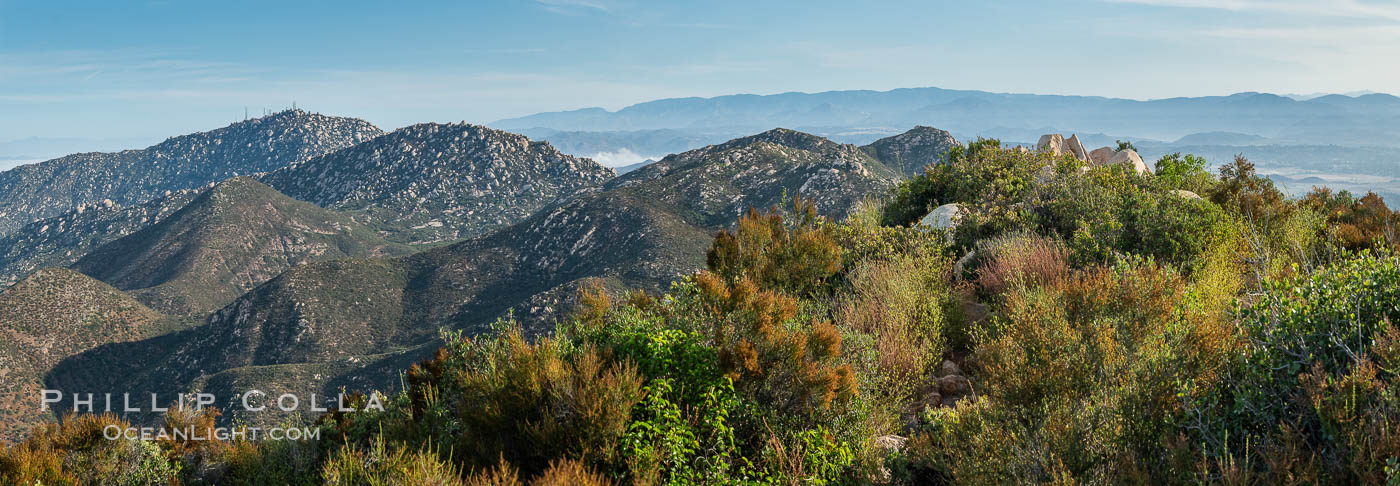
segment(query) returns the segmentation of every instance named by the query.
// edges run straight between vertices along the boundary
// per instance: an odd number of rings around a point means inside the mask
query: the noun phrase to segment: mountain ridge
[[[422,245],[455,241],[513,223],[551,202],[594,189],[616,173],[588,159],[562,154],[546,142],[533,141],[523,136],[478,125],[425,123],[402,128],[371,141],[289,166],[259,177],[264,183],[294,198],[311,202],[326,208],[357,213],[357,220],[386,230],[391,240]]]
[[[153,223],[159,221],[182,208],[199,194],[201,190],[187,189],[172,192],[140,204],[125,206],[107,200],[100,203],[81,205],[55,216],[30,223],[0,238],[0,249],[5,250],[0,256],[0,289],[43,267],[67,267],[95,248],[140,230]]]
[[[380,135],[382,131],[363,120],[325,116],[298,110],[288,110],[267,116],[236,123],[217,129],[172,137],[151,147],[110,153],[94,152],[70,155],[39,163],[17,167],[0,173],[0,236],[34,221],[54,216],[80,205],[109,201],[124,205],[140,204],[173,190],[190,189],[238,175],[247,175],[279,168],[303,159],[360,143]]]

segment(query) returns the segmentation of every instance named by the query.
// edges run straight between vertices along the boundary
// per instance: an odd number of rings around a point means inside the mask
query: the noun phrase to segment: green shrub
[[[1286,216],[1292,209],[1282,192],[1278,190],[1270,179],[1257,175],[1254,165],[1242,156],[1236,156],[1232,162],[1221,167],[1219,181],[1207,197],[1213,202],[1230,211],[1240,215],[1247,221],[1266,223],[1279,220]]]
[[[276,441],[251,441],[242,440],[231,443],[222,455],[204,458],[207,463],[217,461],[222,467],[216,482],[220,484],[248,486],[270,484],[297,485],[309,485],[321,484],[321,464],[322,456],[318,444],[307,441],[280,440]]]
[[[844,328],[872,336],[877,365],[875,370],[889,386],[900,390],[893,395],[904,399],[941,362],[946,348],[944,309],[955,304],[947,279],[947,261],[938,257],[901,256],[888,260],[870,260],[860,263],[847,277],[850,288],[836,309],[837,321]]]
[[[537,477],[554,461],[567,458],[583,461],[592,467],[610,469],[622,465],[618,445],[631,419],[630,412],[642,397],[642,379],[630,363],[606,360],[593,346],[579,346],[562,339],[542,338],[530,344],[512,322],[504,321],[497,324],[498,333],[470,338],[447,334],[447,345],[432,358],[412,367],[405,377],[407,388],[388,402],[383,413],[363,412],[343,415],[332,414],[324,420],[336,434],[345,436],[348,447],[374,451],[374,440],[419,444],[462,471],[476,471],[495,466],[504,460],[526,477]]]
[[[1026,153],[1000,149],[1000,141],[980,139],[970,144],[966,150],[955,149],[949,153],[949,163],[928,166],[926,173],[909,179],[894,188],[889,202],[885,208],[882,220],[886,226],[909,226],[923,218],[930,210],[942,204],[955,203],[972,203],[976,201],[1003,201],[1022,200],[1031,189],[1038,173],[1046,166],[1054,167],[1066,161],[1048,154],[1036,152]]]
[[[1163,156],[1155,163],[1154,178],[1167,189],[1187,190],[1199,194],[1207,194],[1216,182],[1207,169],[1207,162],[1204,158],[1189,154],[1182,154],[1178,152]]]
[[[685,485],[692,484],[728,484],[752,473],[747,462],[736,448],[733,429],[728,423],[729,414],[738,405],[733,390],[726,380],[723,385],[706,390],[701,403],[691,406],[676,401],[678,391],[673,389],[670,379],[656,379],[645,388],[646,396],[634,414],[634,419],[621,442],[634,482],[641,484]]]
[[[1219,381],[1239,348],[1231,325],[1216,315],[1202,314],[1192,306],[1184,275],[1148,260],[1129,260],[1112,267],[1094,267],[1032,285],[1013,286],[998,302],[995,322],[981,328],[972,371],[976,399],[960,401],[958,408],[929,410],[899,467],[910,481],[946,480],[956,483],[1048,482],[1061,481],[1117,482],[1185,480],[1171,474],[1188,454],[1162,454],[1184,430],[1175,425],[1183,416],[1180,398],[1202,393],[1202,386]]]
[[[1127,200],[1123,220],[1126,229],[1117,247],[1122,251],[1151,256],[1161,261],[1188,265],[1192,263],[1213,243],[1225,233],[1224,226],[1229,223],[1221,208],[1207,201],[1160,194],[1138,193]]]
[[[1175,154],[1158,161],[1166,175],[1145,177],[1124,166],[1088,168],[1071,157],[1055,157],[1045,153],[1004,150],[989,145],[954,156],[952,163],[931,167],[926,174],[908,180],[895,189],[882,221],[888,225],[909,225],[925,215],[934,205],[957,202],[969,210],[955,231],[958,248],[979,247],[985,239],[1026,231],[1065,241],[1072,264],[1081,267],[1107,262],[1120,254],[1149,255],[1164,262],[1190,267],[1206,248],[1232,223],[1218,203],[1181,197],[1171,191],[1183,187],[1215,192],[1218,198],[1234,203],[1267,193],[1267,180],[1255,177],[1251,168],[1232,168],[1226,173],[1248,172],[1235,178],[1237,184],[1217,191],[1213,178],[1203,170],[1204,160],[1194,156]]]
[[[528,475],[535,475],[558,458],[574,458],[593,464],[616,464],[616,443],[625,431],[631,409],[641,397],[641,379],[629,364],[606,364],[594,350],[585,348],[572,355],[565,354],[557,342],[548,338],[529,345],[516,330],[499,338],[482,342],[463,342],[453,351],[442,377],[444,397],[460,409],[457,416],[461,426],[454,451],[464,463],[479,467],[491,465],[502,457]]]
[[[1393,373],[1383,369],[1393,355],[1394,337],[1400,335],[1390,323],[1400,316],[1400,260],[1386,255],[1364,254],[1322,267],[1311,274],[1264,282],[1262,295],[1238,310],[1239,326],[1249,339],[1229,378],[1207,393],[1195,396],[1185,404],[1192,421],[1192,440],[1201,444],[1210,467],[1205,470],[1206,479],[1225,477],[1271,478],[1286,475],[1320,478],[1323,482],[1378,483],[1386,479],[1387,460],[1400,454],[1400,437],[1393,425],[1400,422],[1400,405]]]

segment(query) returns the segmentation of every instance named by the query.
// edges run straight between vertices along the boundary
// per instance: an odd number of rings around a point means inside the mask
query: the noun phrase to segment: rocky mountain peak
[[[718,146],[720,150],[765,142],[786,147],[810,151],[838,150],[841,145],[822,137],[785,128],[776,128],[754,135],[736,139]]]
[[[704,216],[703,226],[723,226],[751,207],[765,208],[783,203],[784,194],[813,198],[819,210],[828,215],[839,217],[845,215],[859,198],[867,194],[881,192],[892,184],[898,175],[858,147],[836,143],[819,136],[783,129],[775,129],[755,135],[668,156],[659,161],[609,181],[605,188],[609,190],[627,188],[642,194],[642,198],[664,202]]]
[[[214,130],[173,137],[148,148],[110,153],[92,153],[76,154],[0,172],[0,235],[9,233],[33,221],[58,215],[69,209],[106,200],[123,205],[140,204],[163,195],[168,191],[197,188],[231,177],[269,171],[370,140],[384,133],[364,120],[320,115],[297,110],[290,110],[240,122]]]
[[[284,194],[328,208],[361,212],[363,220],[386,231],[396,241],[418,244],[429,244],[463,239],[515,222],[556,200],[599,187],[603,182],[615,176],[615,172],[588,159],[563,154],[547,143],[478,125],[425,123],[406,127],[360,145],[326,155],[266,175],[261,179]]]
[[[960,144],[949,132],[928,126],[917,126],[906,132],[881,139],[861,148],[868,154],[905,176],[920,175],[928,165],[946,162],[949,150]]]

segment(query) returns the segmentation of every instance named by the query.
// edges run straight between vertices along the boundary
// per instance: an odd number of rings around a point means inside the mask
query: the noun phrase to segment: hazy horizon
[[[146,148],[170,137],[217,129],[242,120],[242,116],[209,126],[190,127],[178,132],[142,137],[104,138],[56,137],[33,136],[6,140],[0,138],[0,171],[23,165],[42,162],[74,153],[95,152],[113,152],[122,150]],[[622,149],[621,153],[607,152],[581,155],[591,156],[607,166],[614,167],[633,164],[647,158],[655,158],[667,154],[625,153],[628,149]],[[723,95],[700,97],[679,97],[648,100],[617,107],[587,107],[536,112],[527,114],[575,111],[583,109],[600,108],[613,112],[632,106],[649,102],[691,98],[710,99],[738,95],[818,94],[823,92],[788,91],[773,93],[732,93]],[[434,122],[464,122],[487,125],[501,120],[430,120],[416,121],[400,126],[383,126],[373,120],[351,113],[323,112],[312,107],[296,106],[301,109],[330,115],[365,119],[385,130],[390,131],[417,123]],[[1343,93],[1267,93],[1299,100],[1307,100],[1329,95],[1356,97],[1371,94],[1395,95],[1389,93],[1366,90]],[[287,107],[260,108],[256,111],[248,110],[246,117],[255,118],[291,108]],[[1020,93],[995,93],[996,94],[1099,97],[1091,94]],[[837,91],[865,91],[886,92],[901,89],[934,88],[930,87],[907,87],[888,90],[832,90]],[[1138,101],[1166,100],[1171,98],[1111,98]],[[1203,96],[1228,96],[1250,91]]]

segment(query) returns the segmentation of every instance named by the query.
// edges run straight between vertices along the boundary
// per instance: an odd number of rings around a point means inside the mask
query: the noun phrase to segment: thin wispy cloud
[[[68,80],[89,79],[98,74],[114,75],[116,79],[139,77],[185,80],[216,80],[243,79],[247,75],[262,71],[251,66],[232,63],[184,58],[167,51],[113,48],[109,49],[65,50],[33,52],[0,52],[0,82],[43,79],[48,82]]]
[[[603,2],[586,0],[536,0],[537,4],[547,11],[553,13],[567,15],[577,15],[590,12],[593,13],[608,13],[612,10],[612,6]]]
[[[537,54],[550,52],[550,50],[542,47],[522,47],[518,48],[491,48],[469,49],[464,49],[462,52],[474,54]]]
[[[1392,2],[1364,2],[1356,0],[1162,0],[1106,0],[1111,3],[1118,3],[1168,7],[1262,12],[1297,15],[1308,15],[1325,17],[1400,21],[1400,4]]]

